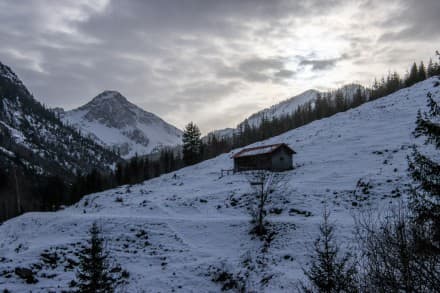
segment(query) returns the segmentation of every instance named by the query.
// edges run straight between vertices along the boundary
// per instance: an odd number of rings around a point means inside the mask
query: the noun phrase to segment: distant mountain
[[[297,108],[297,107],[315,99],[319,93],[318,91],[312,89],[304,92],[296,96],[290,98],[272,106],[269,108],[264,109],[256,113],[251,115],[250,117],[245,120],[249,125],[254,127],[259,126],[263,118],[264,117],[269,120],[286,116],[294,112]]]
[[[103,170],[107,169],[119,159],[117,155],[101,147],[91,140],[80,135],[76,129],[64,125],[62,121],[51,111],[47,109],[35,99],[15,73],[7,66],[1,63],[0,65],[0,154],[8,155],[12,153],[14,158],[28,166],[37,169],[43,174],[60,174],[60,170],[67,171],[74,173],[91,171],[93,168]]]
[[[93,140],[83,137],[76,129],[66,126],[57,116],[54,112],[47,109],[35,99],[15,73],[7,66],[0,62],[0,220],[14,215],[16,211],[38,209],[37,203],[41,203],[35,197],[37,193],[42,197],[46,196],[46,179],[53,177],[61,178],[67,182],[72,182],[74,175],[81,173],[88,173],[94,169],[102,171],[109,171],[113,164],[121,159],[119,156],[97,144]],[[12,201],[10,196],[17,196],[17,207],[13,207],[10,212],[4,212],[3,207],[9,208]],[[48,192],[47,196],[51,196]]]
[[[358,84],[349,84],[337,89],[326,92],[322,92],[312,89],[306,91],[298,95],[292,97],[263,110],[253,114],[243,121],[238,124],[237,128],[228,128],[212,131],[204,138],[206,139],[212,136],[219,138],[231,137],[241,126],[247,123],[252,127],[258,127],[261,123],[263,119],[273,120],[275,118],[280,118],[292,114],[300,106],[310,102],[313,103],[319,94],[323,96],[326,95],[330,95],[334,98],[339,94],[350,99],[351,99],[359,88],[363,92],[365,92],[365,88]]]
[[[202,137],[202,141],[204,142],[208,142],[212,137],[214,137],[218,139],[222,139],[232,137],[236,130],[235,128],[224,128],[226,129],[221,129],[212,131],[207,134],[206,136]]]
[[[174,146],[181,143],[182,131],[153,114],[142,109],[129,101],[117,91],[104,91],[86,104],[76,109],[65,112],[58,108],[56,111],[64,122],[77,128],[83,133],[91,137],[99,144],[119,152],[122,157],[127,158],[133,157],[137,154],[141,155],[148,154],[157,150],[164,146]]]

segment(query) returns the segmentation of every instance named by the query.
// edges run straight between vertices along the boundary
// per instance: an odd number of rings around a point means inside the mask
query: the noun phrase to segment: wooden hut
[[[279,144],[267,145],[256,147],[243,149],[233,156],[234,162],[234,172],[237,172],[251,170],[262,170],[281,171],[293,169],[292,155],[297,153],[285,143],[281,143]]]

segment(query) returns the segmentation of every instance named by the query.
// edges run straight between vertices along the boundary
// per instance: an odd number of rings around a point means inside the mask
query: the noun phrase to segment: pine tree
[[[409,170],[415,184],[412,190],[411,206],[414,212],[416,223],[429,227],[430,233],[428,240],[434,249],[440,252],[440,167],[438,150],[440,149],[440,106],[434,99],[431,93],[428,93],[428,103],[429,111],[423,114],[419,111],[417,116],[416,127],[414,131],[414,137],[425,137],[425,143],[431,146],[424,148],[426,151],[421,151],[414,145],[412,156],[408,158],[409,164]],[[427,150],[431,150],[431,154],[427,154]]]
[[[410,72],[406,79],[405,84],[407,87],[412,85],[418,81],[418,75],[419,77],[417,66],[418,65],[414,62],[410,70]]]
[[[77,273],[78,285],[78,292],[87,293],[114,292],[113,284],[115,281],[111,275],[107,259],[108,255],[104,250],[104,240],[100,234],[102,233],[95,222],[93,224],[89,231],[91,237],[86,247],[81,252],[79,257],[80,261],[80,266]]]
[[[201,155],[201,145],[202,147],[201,134],[199,128],[191,121],[185,128],[183,135],[183,158],[185,165],[191,165],[196,163],[200,161]]]
[[[340,112],[345,110],[346,108],[345,104],[345,100],[342,92],[341,91],[337,91],[335,95],[335,108],[336,112]]]
[[[421,81],[425,80],[427,76],[426,75],[426,71],[423,61],[421,61],[419,67],[418,72],[418,76],[417,81]]]
[[[333,238],[334,236],[334,225],[329,222],[329,212],[325,208],[323,216],[323,222],[320,227],[320,235],[316,240],[314,246],[314,253],[311,257],[311,265],[309,269],[305,269],[304,272],[310,282],[309,286],[303,284],[302,289],[305,292],[324,292],[328,293],[351,292],[358,292],[358,286],[355,278],[357,273],[355,265],[351,260],[351,254],[345,254],[341,258],[338,245]]]
[[[324,103],[324,99],[322,97],[321,93],[318,93],[316,97],[315,104],[315,110],[317,119],[319,119],[325,116],[325,111],[326,111]]]
[[[436,75],[437,73],[437,69],[435,65],[432,60],[433,59],[430,59],[428,64],[427,71],[427,77],[431,77]]]
[[[352,103],[354,108],[364,103],[366,99],[365,98],[364,93],[363,95],[362,91],[360,87],[358,87],[354,95]]]

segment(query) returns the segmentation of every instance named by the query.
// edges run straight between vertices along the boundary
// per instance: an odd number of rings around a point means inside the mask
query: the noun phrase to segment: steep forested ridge
[[[60,203],[66,184],[73,181],[74,175],[82,173],[87,173],[94,169],[104,172],[110,170],[110,166],[120,160],[117,155],[96,144],[93,140],[84,137],[75,129],[67,126],[53,113],[36,100],[23,83],[9,67],[0,63],[0,206],[0,220],[16,215],[29,210],[50,208]]]

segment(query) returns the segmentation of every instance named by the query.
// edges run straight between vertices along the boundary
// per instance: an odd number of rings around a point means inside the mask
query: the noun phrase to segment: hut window
[[[280,161],[283,161],[284,159],[285,158],[281,156],[280,159]]]

